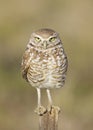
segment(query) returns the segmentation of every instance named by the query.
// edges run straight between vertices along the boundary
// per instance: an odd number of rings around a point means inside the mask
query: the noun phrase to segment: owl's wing
[[[68,60],[66,55],[64,51],[63,57],[61,58],[63,58],[62,71],[63,74],[67,72],[68,64]]]
[[[28,81],[27,77],[27,73],[29,68],[31,59],[30,54],[30,53],[27,49],[24,54],[23,54],[21,66],[22,73],[22,77],[27,81]]]

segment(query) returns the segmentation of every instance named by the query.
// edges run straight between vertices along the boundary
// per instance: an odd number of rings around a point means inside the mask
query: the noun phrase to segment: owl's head
[[[59,44],[61,41],[59,37],[58,33],[51,29],[40,29],[36,31],[31,34],[31,39],[30,37],[29,45],[33,46],[37,48],[44,49],[44,50],[47,49],[51,48]]]

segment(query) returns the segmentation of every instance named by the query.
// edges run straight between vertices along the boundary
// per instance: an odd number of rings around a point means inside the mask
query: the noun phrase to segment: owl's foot
[[[48,106],[47,109],[48,112],[51,112],[53,110],[58,110],[56,111],[60,112],[60,107],[56,106]]]
[[[38,106],[35,110],[35,114],[36,113],[40,116],[41,116],[47,112],[46,108],[42,106]]]

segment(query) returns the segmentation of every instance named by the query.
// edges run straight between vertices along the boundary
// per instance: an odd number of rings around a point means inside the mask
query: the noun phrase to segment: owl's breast
[[[62,62],[63,64],[62,56],[53,55],[53,54],[49,56],[47,62],[47,70],[45,74],[46,76],[44,83],[45,86],[43,87],[48,88],[59,88],[63,86],[63,82],[62,77],[63,77],[62,72]]]
[[[63,80],[65,79],[65,75],[63,74],[61,73],[63,73],[62,68],[63,62],[62,53],[60,56],[58,52],[53,52],[52,54],[52,51],[48,52],[47,51],[42,53],[43,52],[40,52],[36,51],[38,52],[34,53],[33,57],[30,62],[30,66],[28,70],[27,76],[28,78],[28,80],[33,87],[46,88],[58,88],[62,87],[64,82]]]

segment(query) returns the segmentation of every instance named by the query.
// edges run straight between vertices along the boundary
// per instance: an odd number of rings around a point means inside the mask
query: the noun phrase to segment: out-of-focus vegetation
[[[36,90],[23,80],[21,76],[20,69],[21,58],[31,33],[34,30],[45,27],[51,28],[59,32],[61,37],[64,44],[65,49],[67,53],[69,62],[68,73],[66,83],[63,89],[57,90],[52,90],[52,94],[55,105],[61,106],[62,110],[61,115],[60,113],[59,128],[61,130],[93,130],[93,57],[92,59],[93,53],[93,1],[91,0],[47,0],[7,0],[9,1],[4,0],[0,0],[0,130],[34,130],[38,129],[38,120],[37,116],[33,111],[37,105],[37,101]],[[44,100],[48,101],[47,100],[44,90],[42,96]]]

